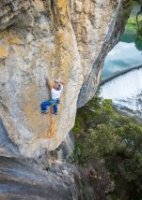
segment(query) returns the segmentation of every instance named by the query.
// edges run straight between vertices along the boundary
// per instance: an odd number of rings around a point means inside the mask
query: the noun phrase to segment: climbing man
[[[50,99],[47,100],[41,103],[41,113],[44,113],[45,114],[49,112],[49,109],[51,106],[52,110],[52,114],[57,115],[58,109],[58,104],[60,103],[60,99],[62,91],[63,91],[64,83],[59,81],[54,81],[54,82],[53,86],[51,86],[48,80],[49,79],[46,79],[46,83],[48,87],[50,90]]]

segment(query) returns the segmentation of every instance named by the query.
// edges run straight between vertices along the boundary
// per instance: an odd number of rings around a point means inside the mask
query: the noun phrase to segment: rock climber
[[[41,103],[41,113],[45,114],[49,112],[49,109],[51,106],[52,110],[52,114],[57,115],[58,111],[58,105],[60,102],[60,98],[63,90],[64,84],[64,82],[58,81],[54,81],[54,84],[51,86],[48,80],[49,79],[46,79],[46,83],[48,87],[50,90],[50,99],[47,100]]]

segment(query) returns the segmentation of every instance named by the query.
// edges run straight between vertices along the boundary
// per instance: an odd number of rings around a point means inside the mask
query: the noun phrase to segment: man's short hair
[[[61,84],[58,84],[57,89],[58,90],[62,89],[61,88]]]

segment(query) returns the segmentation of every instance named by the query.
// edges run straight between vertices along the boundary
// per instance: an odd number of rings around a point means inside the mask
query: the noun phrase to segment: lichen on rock
[[[56,0],[49,1],[37,0],[33,1],[7,0],[0,1],[0,115],[2,126],[0,126],[6,130],[8,141],[12,144],[8,150],[3,138],[3,145],[0,149],[0,154],[17,156],[34,157],[41,155],[46,149],[53,150],[57,148],[65,138],[68,133],[73,126],[75,118],[78,100],[78,106],[84,105],[94,94],[99,83],[104,58],[107,53],[118,40],[120,35],[123,30],[126,19],[123,10],[123,1],[111,0],[104,1],[96,0],[76,0],[72,1],[64,0]],[[46,80],[47,76],[51,84],[56,79],[62,79],[65,83],[65,87],[61,99],[61,103],[59,106],[59,112],[57,116],[53,116],[51,113],[47,115],[41,115],[40,110],[40,103],[49,97],[50,92],[46,86]],[[13,153],[13,148],[15,148],[16,154]],[[11,154],[9,153],[11,147]]]

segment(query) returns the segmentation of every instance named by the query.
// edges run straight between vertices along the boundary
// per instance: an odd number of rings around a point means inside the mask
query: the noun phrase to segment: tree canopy
[[[142,124],[135,119],[117,112],[113,107],[111,99],[102,100],[99,98],[95,98],[90,102],[83,108],[78,111],[78,113],[75,126],[73,130],[75,134],[76,142],[74,153],[74,161],[81,165],[85,165],[87,163],[91,163],[95,162],[95,159],[103,159],[106,167],[109,171],[112,182],[114,182],[114,186],[113,190],[110,195],[111,199],[128,200],[142,200]]]

